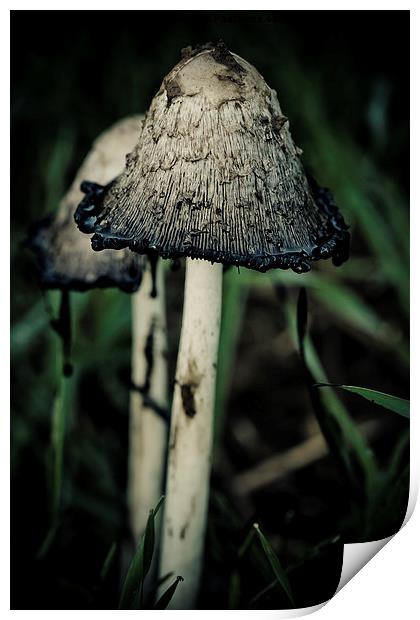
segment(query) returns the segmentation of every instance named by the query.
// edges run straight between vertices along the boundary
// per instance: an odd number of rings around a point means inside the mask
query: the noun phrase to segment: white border
[[[221,0],[214,0],[210,3],[200,2],[200,0],[186,0],[176,3],[176,6],[168,0],[154,0],[153,4],[149,6],[141,5],[133,0],[121,0],[118,4],[118,10],[138,10],[140,5],[148,9],[166,11],[179,10],[212,11],[216,10],[223,11],[231,10],[244,11],[269,11],[288,10],[296,11],[321,10],[330,10],[339,11],[358,10],[362,11],[369,10],[413,10],[414,2],[395,3],[390,0],[364,2],[360,0],[354,0],[354,2],[342,2],[338,3],[331,0],[314,3],[308,0],[295,2],[284,0],[280,3],[273,0],[267,0],[259,6],[249,0],[232,0],[228,2]],[[51,1],[37,3],[36,10],[115,10],[115,3],[108,0],[85,2],[78,0],[71,2],[61,2],[59,6]],[[12,2],[13,6],[9,10],[33,10],[33,2],[28,0],[19,2]]]
[[[354,619],[355,615],[366,617],[395,618],[396,613],[403,618],[413,618],[417,616],[418,566],[420,515],[418,509],[401,532],[396,535],[381,553],[370,562],[327,605],[317,612],[317,617],[324,620],[340,618],[339,620]],[[2,462],[1,473],[5,490],[9,483],[9,424],[7,412],[10,408],[9,375],[9,308],[3,302],[0,306],[1,320],[1,365],[0,369],[3,407],[0,430],[4,444],[1,451]],[[415,111],[412,117],[412,133],[411,144],[418,145],[418,111],[420,107],[418,92],[418,77],[419,36],[417,15],[412,11],[411,53],[412,57],[412,86],[411,109]],[[0,115],[2,125],[1,158],[3,209],[4,219],[6,206],[10,202],[9,171],[9,147],[7,140],[10,111],[8,93],[2,93],[0,105],[5,108]],[[414,503],[418,488],[419,452],[415,447],[419,445],[419,425],[416,414],[419,384],[412,376],[411,467],[411,485],[410,502]],[[10,550],[8,536],[10,525],[8,510],[2,510],[1,517],[3,540],[0,569],[0,610],[8,610],[9,586],[9,556]],[[9,55],[10,43],[8,10],[2,9],[0,24],[0,64],[3,85],[9,82]],[[419,164],[418,158],[412,146],[411,160],[412,186],[411,201],[413,205],[411,231],[420,232],[419,220],[420,198],[417,183]],[[340,10],[406,10],[411,7],[404,3],[383,2],[356,2],[340,4]],[[413,243],[411,268],[413,276],[411,291],[411,316],[417,317],[420,311],[415,278],[420,269],[418,253]],[[266,612],[239,611],[235,612],[219,611],[217,615],[226,616],[237,615],[240,619],[286,617],[278,611]],[[0,263],[2,271],[2,284],[10,289],[9,266],[10,247],[2,240],[0,247]],[[100,2],[83,3],[75,1],[64,6],[61,2],[61,10],[93,9],[107,10],[116,6],[104,0]],[[102,616],[119,615],[118,611],[63,611],[59,614],[72,618],[90,617],[97,614]],[[414,320],[412,326],[412,368],[416,368],[419,337],[418,322]],[[281,2],[282,10],[305,10],[313,8],[310,2]],[[167,613],[181,617],[199,613],[201,618],[214,617],[214,611],[187,612],[167,611],[152,614]],[[247,0],[238,0],[229,2],[229,9],[256,10]],[[29,614],[43,618],[53,614],[55,618],[58,611],[12,611],[13,615]],[[206,10],[226,10],[226,3],[214,0],[210,6],[199,7]],[[119,2],[119,10],[131,10],[139,8],[138,2]],[[337,9],[336,2],[319,2],[316,8],[323,10]],[[33,3],[29,2],[14,3],[13,10],[33,9]],[[155,0],[152,8],[163,10],[173,8],[169,3]],[[197,2],[178,3],[177,9],[188,10],[192,8],[197,9]],[[58,9],[54,2],[39,3],[37,9]],[[279,4],[273,2],[264,2],[264,10],[278,10]],[[148,613],[142,612],[142,617],[149,617]]]

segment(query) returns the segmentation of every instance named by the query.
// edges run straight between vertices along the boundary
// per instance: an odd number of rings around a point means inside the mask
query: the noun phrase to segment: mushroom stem
[[[216,366],[219,340],[222,294],[222,265],[187,258],[186,267],[184,305],[180,343],[177,362],[175,387],[172,407],[167,476],[160,567],[161,577],[171,571],[182,576],[185,580],[178,588],[170,604],[171,609],[187,609],[194,608],[200,582],[207,516],[213,432],[213,421],[216,375]]]
[[[140,290],[132,298],[132,380],[137,389],[132,390],[130,398],[129,451],[129,471],[128,490],[130,527],[136,543],[145,530],[150,509],[156,505],[162,493],[167,442],[167,424],[155,408],[164,409],[168,407],[167,395],[166,328],[163,262],[159,259],[156,269],[156,282],[157,296],[151,297],[154,286],[150,263],[144,273]]]

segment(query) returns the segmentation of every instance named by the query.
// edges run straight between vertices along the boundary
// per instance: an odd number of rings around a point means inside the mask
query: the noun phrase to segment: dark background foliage
[[[308,291],[312,344],[310,359],[316,379],[369,387],[408,398],[408,292],[409,12],[67,12],[12,12],[11,58],[12,228],[12,608],[114,608],[119,585],[119,573],[129,554],[125,498],[127,450],[127,416],[130,349],[130,298],[112,290],[73,295],[73,378],[60,379],[60,345],[49,327],[49,312],[56,312],[57,294],[40,294],[32,257],[25,245],[29,225],[54,210],[95,137],[122,116],[146,110],[164,75],[178,60],[182,46],[223,38],[229,47],[255,65],[278,94],[296,141],[304,150],[304,162],[321,183],[331,187],[352,231],[352,259],[339,270],[321,264],[307,277],[286,273],[226,273],[217,408],[217,431],[205,568],[200,606],[210,608],[288,605],[282,592],[272,588],[255,603],[250,600],[271,582],[270,572],[255,546],[239,561],[237,553],[253,521],[259,520],[288,575],[298,606],[313,605],[332,595],[340,577],[342,542],[381,538],[396,531],[403,520],[407,498],[407,422],[352,395],[328,393],[325,404],[342,420],[350,420],[343,443],[369,428],[367,443],[353,455],[364,492],[355,497],[332,455],[318,456],[299,468],[286,462],[286,472],[248,490],[242,476],[263,461],[301,445],[319,432],[304,386],[304,378],[294,342],[295,293],[302,284]],[[182,303],[182,270],[167,275],[170,363],[174,369]],[[119,554],[106,593],[97,589],[100,570],[108,548],[116,540]],[[51,426],[60,393],[65,426]],[[63,454],[58,500],[54,469]],[[372,450],[375,458],[375,473],[368,462]],[[371,475],[373,482],[368,492],[365,480]]]

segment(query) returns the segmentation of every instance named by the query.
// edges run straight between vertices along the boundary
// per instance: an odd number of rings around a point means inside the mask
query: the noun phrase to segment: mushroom
[[[235,265],[262,271],[272,268],[291,269],[298,273],[309,271],[314,260],[331,258],[337,266],[348,257],[349,232],[329,193],[306,176],[300,157],[301,152],[291,137],[288,120],[282,112],[276,94],[252,65],[229,50],[221,42],[184,50],[182,59],[165,78],[148,111],[143,133],[122,174],[98,203],[93,218],[80,205],[76,217],[84,223],[84,231],[93,233],[92,246],[95,250],[128,247],[136,252],[158,254],[166,258],[186,257],[185,298],[172,409],[160,571],[162,575],[174,570],[185,579],[172,601],[172,607],[183,609],[194,607],[200,581],[210,478],[215,384],[222,296],[222,265]]]
[[[150,262],[144,272],[141,288],[132,298],[132,317],[133,324],[132,343],[132,380],[134,384],[130,397],[128,484],[128,497],[130,525],[134,540],[138,541],[145,530],[150,509],[157,505],[163,489],[168,435],[168,420],[165,415],[168,411],[167,374],[167,349],[164,276],[162,261],[158,261],[154,272]]]
[[[105,186],[118,175],[124,166],[124,155],[131,150],[140,132],[144,116],[138,115],[123,119],[104,132],[95,140],[89,153],[83,162],[70,188],[60,202],[57,212],[43,220],[35,227],[30,240],[31,248],[35,251],[42,286],[51,289],[85,291],[94,288],[117,287],[127,292],[137,291],[141,281],[144,262],[144,257],[135,256],[127,250],[118,254],[110,251],[99,254],[92,252],[88,239],[79,234],[73,218],[75,208],[82,199],[84,193],[90,194],[96,192],[99,196]],[[85,179],[95,180],[94,184]]]
[[[120,120],[98,137],[81,166],[69,190],[61,201],[57,213],[37,225],[30,241],[31,246],[36,254],[42,287],[61,289],[63,297],[61,316],[66,318],[64,331],[69,332],[69,290],[83,291],[97,287],[118,287],[126,292],[134,293],[132,300],[132,380],[137,389],[131,390],[130,403],[129,457],[129,475],[128,492],[129,516],[133,537],[137,540],[144,531],[150,507],[156,505],[162,492],[167,436],[167,424],[153,409],[167,406],[166,365],[166,326],[162,267],[128,251],[118,252],[108,250],[100,254],[93,252],[88,238],[80,234],[74,221],[74,210],[82,198],[85,205],[101,196],[110,182],[123,170],[126,154],[131,151],[142,129],[144,115],[135,115]],[[155,295],[157,278],[159,295]]]

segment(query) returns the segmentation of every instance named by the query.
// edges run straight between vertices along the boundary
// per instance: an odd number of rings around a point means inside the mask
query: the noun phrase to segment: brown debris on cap
[[[75,219],[83,232],[94,233],[91,246],[96,250],[127,247],[139,253],[156,252],[167,259],[188,256],[226,264],[240,265],[262,271],[275,267],[291,268],[298,272],[309,271],[313,260],[332,257],[336,265],[348,257],[349,235],[345,223],[329,193],[307,177],[300,159],[301,152],[291,138],[288,119],[283,115],[276,95],[253,66],[220,43],[183,49],[183,58],[165,78],[149,109],[141,139],[128,159],[125,171],[96,202],[93,214],[80,205]]]
[[[126,154],[131,151],[141,133],[144,116],[136,115],[119,121],[99,136],[82,164],[70,189],[62,199],[56,213],[35,226],[30,239],[30,246],[36,254],[41,283],[44,287],[83,291],[91,288],[118,287],[127,292],[133,292],[138,289],[141,282],[144,258],[129,251],[117,252],[109,250],[100,254],[93,252],[88,238],[79,231],[74,221],[74,212],[83,197],[83,191],[100,195],[108,184],[124,169]]]

